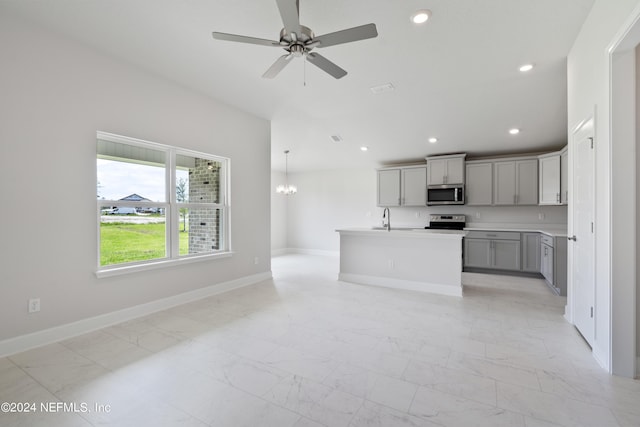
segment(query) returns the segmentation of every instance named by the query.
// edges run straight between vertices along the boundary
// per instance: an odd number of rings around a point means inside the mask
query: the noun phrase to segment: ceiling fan
[[[311,29],[299,23],[299,0],[276,0],[277,4],[284,26],[280,33],[279,41],[275,41],[239,35],[216,32],[212,33],[214,39],[277,47],[281,47],[289,53],[281,56],[261,77],[272,79],[294,58],[304,56],[306,60],[337,79],[344,77],[348,73],[346,71],[320,54],[311,51],[316,47],[320,48],[372,38],[378,35],[376,27],[373,23],[347,29],[319,36],[315,36]]]

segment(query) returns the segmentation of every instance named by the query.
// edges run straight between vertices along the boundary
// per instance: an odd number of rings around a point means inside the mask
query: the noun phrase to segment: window
[[[180,260],[225,254],[229,254],[228,220],[229,216],[228,195],[228,182],[229,160],[225,158],[110,134],[97,132],[97,203],[99,251],[98,272],[121,270],[126,267],[146,266]]]

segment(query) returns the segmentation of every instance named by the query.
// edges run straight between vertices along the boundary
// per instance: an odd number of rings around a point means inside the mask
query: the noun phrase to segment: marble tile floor
[[[0,402],[36,403],[35,413],[0,413],[0,426],[246,426],[303,427],[378,426],[511,426],[534,427],[567,426],[640,426],[640,381],[610,376],[599,368],[577,331],[562,319],[566,299],[553,295],[542,280],[464,273],[465,294],[463,299],[337,282],[338,261],[336,257],[288,255],[272,259],[273,280],[202,300],[9,357],[0,360]],[[53,410],[42,411],[41,402]]]

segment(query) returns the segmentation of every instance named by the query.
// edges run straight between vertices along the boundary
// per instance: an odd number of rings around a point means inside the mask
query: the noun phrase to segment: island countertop
[[[393,237],[429,238],[460,238],[465,236],[467,232],[463,230],[444,230],[417,228],[399,228],[395,229],[392,227],[390,231],[384,228],[377,227],[371,228],[360,227],[362,228],[353,227],[355,228],[347,228],[337,229],[336,232],[343,234],[350,234],[364,236],[372,236],[384,238]]]

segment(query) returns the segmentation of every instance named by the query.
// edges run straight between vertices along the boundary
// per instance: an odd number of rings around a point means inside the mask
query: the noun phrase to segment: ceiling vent
[[[371,87],[370,90],[371,90],[373,94],[378,94],[395,90],[395,88],[391,83],[387,83],[377,86]]]
[[[331,135],[331,138],[334,143],[338,143],[343,141],[343,138],[339,135],[335,134],[337,135]]]

